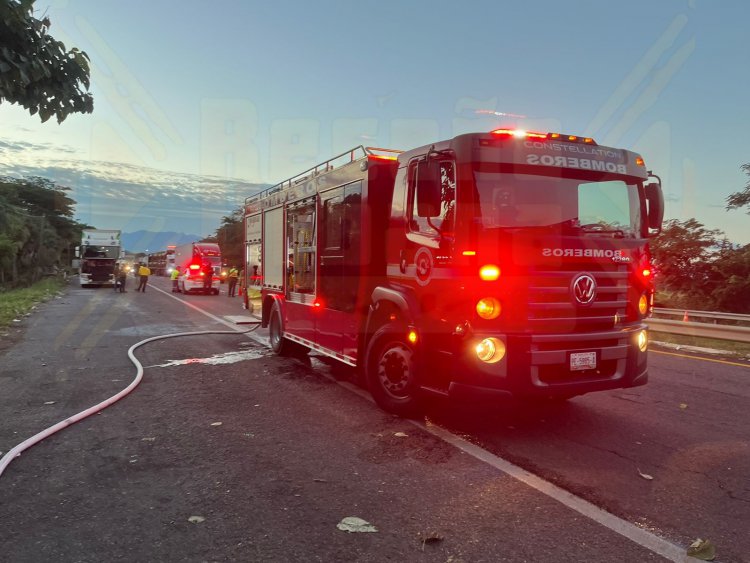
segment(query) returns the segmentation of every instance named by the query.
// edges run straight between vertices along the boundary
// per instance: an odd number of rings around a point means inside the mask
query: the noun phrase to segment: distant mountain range
[[[155,232],[143,230],[139,230],[131,233],[122,233],[121,239],[124,250],[131,253],[153,252],[165,250],[168,245],[178,245],[201,240],[204,238],[199,235],[173,232]]]

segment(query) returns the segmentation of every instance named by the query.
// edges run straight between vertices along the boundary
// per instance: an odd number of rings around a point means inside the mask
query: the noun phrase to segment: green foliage
[[[29,287],[8,291],[0,292],[0,329],[8,326],[12,324],[14,320],[26,314],[37,303],[48,300],[58,292],[66,283],[64,279],[60,278],[47,278]]]
[[[215,238],[220,246],[222,253],[222,261],[231,266],[236,266],[240,267],[244,262],[243,216],[243,211],[241,207],[232,212],[230,216],[223,217],[221,226],[216,231]]]
[[[48,17],[40,20],[33,16],[33,0],[0,0],[0,36],[2,40],[0,51],[0,103],[4,101],[21,105],[33,115],[38,113],[43,123],[55,115],[59,124],[71,113],[91,113],[93,109],[93,96],[88,93],[90,72],[88,55],[76,48],[67,51],[65,45],[48,34],[50,23]]]
[[[666,222],[661,235],[651,242],[652,259],[656,270],[657,302],[660,306],[701,310],[712,310],[743,313],[750,313],[750,245],[739,248],[729,242],[720,230],[708,229],[694,218],[685,221],[671,220]]]
[[[727,210],[737,209],[748,206],[747,214],[750,214],[750,179],[742,191],[731,194],[727,199]],[[750,164],[745,164],[740,168],[750,177]]]
[[[86,227],[73,219],[75,202],[66,195],[68,188],[59,187],[45,178],[32,177],[25,179],[0,178],[0,287],[13,287],[30,285],[49,274],[67,269],[73,258],[72,248],[79,244],[82,229]]]

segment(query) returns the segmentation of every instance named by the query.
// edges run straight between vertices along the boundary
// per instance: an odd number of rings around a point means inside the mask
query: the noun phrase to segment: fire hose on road
[[[104,409],[126,396],[138,386],[143,376],[143,366],[135,356],[134,351],[141,346],[157,340],[186,336],[206,335],[213,334],[238,335],[247,334],[256,330],[260,324],[256,324],[253,328],[243,331],[203,331],[175,333],[157,336],[142,340],[131,346],[128,351],[128,356],[137,369],[136,377],[126,388],[109,398],[46,429],[27,439],[10,450],[0,460],[0,477],[13,459],[19,456],[25,450],[63,429]]]

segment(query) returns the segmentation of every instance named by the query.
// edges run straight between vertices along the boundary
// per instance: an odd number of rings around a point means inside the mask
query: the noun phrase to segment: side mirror
[[[664,199],[661,184],[657,182],[645,184],[645,191],[647,206],[647,216],[648,220],[649,236],[653,236],[657,235],[661,232],[664,213]]]
[[[417,215],[420,217],[435,217],[440,215],[442,188],[441,184],[440,167],[439,161],[428,158],[417,163],[416,193],[417,205]]]

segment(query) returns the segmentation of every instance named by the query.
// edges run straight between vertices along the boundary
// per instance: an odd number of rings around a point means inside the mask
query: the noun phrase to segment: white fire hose
[[[143,367],[133,353],[137,348],[145,344],[157,340],[185,336],[216,334],[228,334],[237,335],[246,334],[257,329],[259,324],[245,331],[205,331],[174,333],[152,337],[136,343],[129,348],[128,355],[137,369],[136,377],[126,388],[109,398],[34,435],[11,449],[0,460],[0,477],[13,459],[19,456],[22,452],[46,438],[67,427],[104,409],[129,394],[140,382],[143,376]]]

